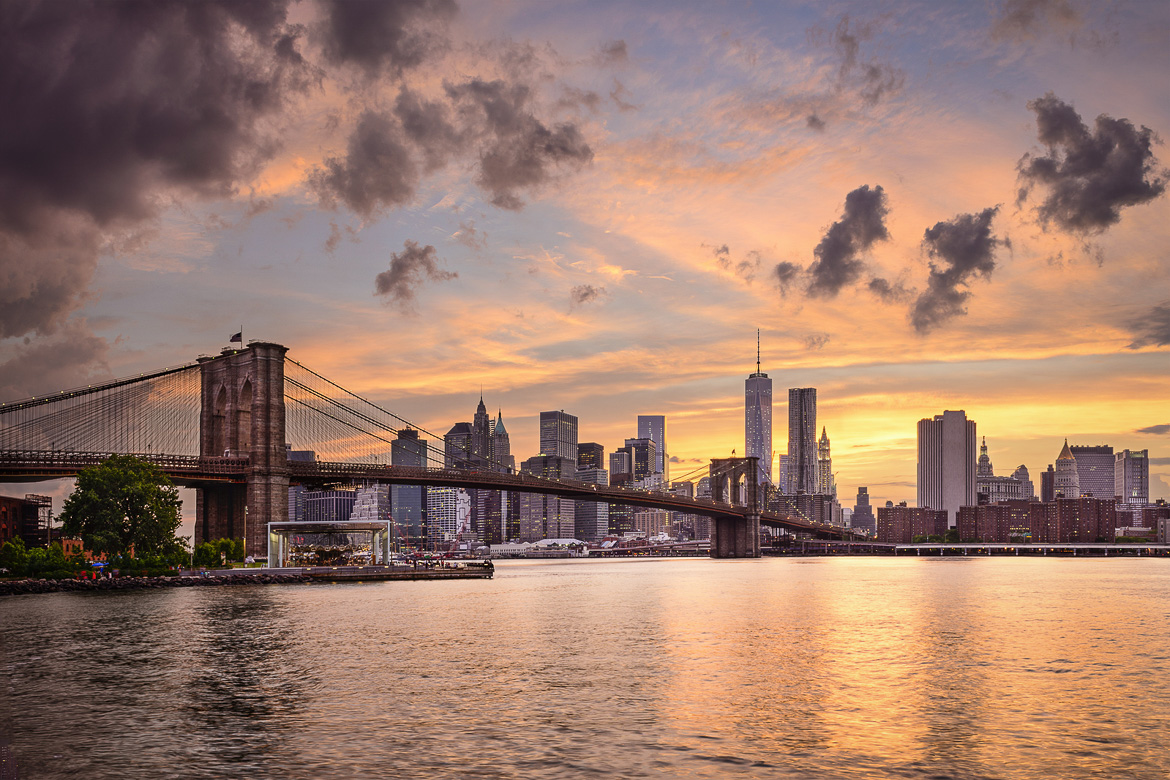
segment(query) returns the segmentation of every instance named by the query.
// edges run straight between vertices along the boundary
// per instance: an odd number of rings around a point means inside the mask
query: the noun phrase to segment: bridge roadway
[[[731,504],[676,496],[668,493],[650,492],[570,481],[558,481],[522,473],[508,474],[484,471],[452,469],[432,469],[372,464],[311,461],[289,461],[290,483],[322,486],[353,483],[368,480],[391,484],[472,488],[554,495],[566,499],[612,503],[715,517],[748,517],[749,508]],[[0,482],[24,482],[75,477],[82,469],[104,462],[112,453],[90,453],[63,451],[22,451],[0,450]],[[135,455],[154,464],[180,486],[193,487],[224,482],[245,484],[250,465],[248,457],[206,457],[144,453]],[[819,538],[840,538],[843,530],[784,514],[760,512],[760,525],[796,532],[810,533]]]

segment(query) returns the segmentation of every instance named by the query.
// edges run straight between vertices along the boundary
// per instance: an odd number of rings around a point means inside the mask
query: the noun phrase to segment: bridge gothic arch
[[[713,459],[708,470],[712,489],[712,501],[749,508],[747,518],[733,515],[713,518],[711,540],[711,556],[717,558],[740,557],[759,557],[760,508],[757,479],[758,457],[734,458]]]

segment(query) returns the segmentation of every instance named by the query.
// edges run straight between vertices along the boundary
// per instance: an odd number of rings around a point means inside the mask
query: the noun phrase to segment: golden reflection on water
[[[1073,560],[994,558],[823,558],[714,561],[704,559],[500,562],[495,580],[200,589],[103,594],[57,594],[0,600],[0,658],[6,677],[0,712],[26,776],[337,777],[711,777],[742,776],[975,778],[1096,777],[1165,778],[1170,740],[1169,570],[1164,560]]]

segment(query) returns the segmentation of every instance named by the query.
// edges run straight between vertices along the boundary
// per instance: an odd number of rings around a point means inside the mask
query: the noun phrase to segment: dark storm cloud
[[[600,287],[587,284],[573,286],[570,292],[570,308],[574,308],[606,297],[608,293],[605,287]]]
[[[410,151],[404,142],[404,131],[392,116],[367,110],[360,117],[349,139],[346,155],[342,158],[331,157],[309,175],[309,183],[325,206],[330,207],[341,201],[353,212],[366,219],[374,217],[386,208],[404,204],[412,198],[419,180],[419,173]]]
[[[421,151],[427,171],[433,171],[445,165],[450,157],[456,154],[463,143],[465,134],[452,123],[450,107],[438,101],[427,101],[408,89],[403,89],[397,97],[394,111],[407,138]]]
[[[908,290],[901,281],[892,282],[882,277],[873,277],[867,284],[868,289],[885,303],[899,303],[907,301],[913,296],[915,290]]]
[[[806,271],[810,278],[806,292],[812,297],[835,297],[841,288],[857,281],[865,265],[859,256],[879,240],[887,240],[889,236],[884,221],[888,213],[887,197],[880,185],[873,188],[863,185],[847,195],[843,217],[831,225],[814,251],[815,260]]]
[[[783,261],[776,264],[773,270],[773,274],[780,292],[782,296],[785,296],[789,290],[795,285],[799,278],[802,270],[798,265],[787,261]]]
[[[972,278],[990,276],[995,267],[995,252],[998,245],[1008,243],[991,235],[991,223],[999,208],[994,206],[976,214],[961,214],[949,221],[940,222],[925,231],[923,244],[931,258],[940,262],[931,262],[927,289],[919,295],[911,310],[911,323],[920,333],[924,333],[957,316],[966,314],[965,303],[972,293],[966,288]]]
[[[1127,348],[1136,349],[1147,346],[1163,346],[1170,345],[1170,301],[1155,306],[1146,314],[1131,320],[1128,324],[1134,336],[1134,341],[1129,344]]]
[[[57,334],[16,348],[12,357],[0,365],[0,400],[13,401],[64,388],[77,387],[98,376],[109,377],[109,370],[105,362],[109,346],[104,339],[94,336],[86,324],[73,321],[64,326]]]
[[[1157,167],[1151,146],[1157,139],[1152,130],[1143,126],[1139,130],[1126,119],[1115,119],[1103,114],[1097,117],[1094,129],[1090,130],[1072,106],[1049,94],[1031,101],[1027,105],[1036,115],[1039,140],[1048,150],[1046,155],[1025,154],[1017,166],[1023,183],[1018,200],[1024,202],[1036,186],[1047,187],[1047,195],[1037,209],[1042,225],[1054,224],[1061,229],[1081,234],[1100,232],[1119,221],[1121,208],[1149,202],[1163,194],[1168,172]]]
[[[358,2],[354,0],[323,0],[324,19],[319,30],[325,58],[333,64],[353,64],[373,78],[388,71],[400,73],[404,70],[418,66],[434,53],[446,49],[449,43],[442,33],[445,26],[457,13],[458,8],[454,0],[379,0],[375,2]]]
[[[1170,434],[1170,424],[1159,424],[1135,430],[1135,432],[1139,434],[1158,435],[1165,435]]]
[[[0,169],[0,280],[0,337],[53,330],[74,307],[92,276],[103,230],[125,229],[156,216],[160,195],[176,192],[201,197],[227,196],[273,154],[278,144],[263,122],[282,108],[288,94],[306,89],[319,75],[298,53],[299,28],[286,24],[286,2],[113,3],[109,2],[34,3],[14,1],[0,4]]]
[[[504,209],[519,210],[525,205],[518,193],[536,189],[551,181],[561,169],[576,170],[592,161],[593,152],[578,127],[571,123],[558,124],[550,128],[537,118],[532,111],[532,91],[527,85],[496,80],[488,82],[476,79],[462,84],[445,84],[446,94],[455,105],[469,135],[477,140],[479,151],[479,172],[476,182],[488,193],[493,204]]]
[[[1033,39],[1047,27],[1064,28],[1075,26],[1080,23],[1080,17],[1078,13],[1067,0],[1009,0],[1003,4],[1000,15],[995,22],[992,32],[994,37],[1002,39]]]
[[[376,294],[387,296],[392,301],[405,307],[414,302],[418,288],[427,280],[439,282],[457,278],[457,273],[442,271],[438,265],[436,248],[430,244],[420,248],[417,242],[406,240],[402,252],[392,254],[390,268],[378,274],[375,280]]]

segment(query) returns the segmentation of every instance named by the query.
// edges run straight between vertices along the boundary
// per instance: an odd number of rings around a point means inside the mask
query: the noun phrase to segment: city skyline
[[[1149,452],[1149,496],[1170,497],[1167,349],[1170,344],[1170,202],[1164,192],[1170,110],[1167,6],[1008,2],[970,8],[896,3],[803,7],[640,5],[429,4],[390,20],[368,5],[368,27],[405,33],[406,48],[358,49],[324,4],[279,5],[239,36],[250,57],[225,44],[243,23],[209,6],[160,9],[165,63],[141,47],[147,23],[116,3],[64,11],[45,3],[26,21],[6,17],[6,34],[29,44],[3,48],[4,69],[59,88],[50,95],[5,89],[12,143],[0,150],[0,274],[13,281],[0,290],[0,400],[12,400],[215,354],[235,334],[287,344],[293,357],[439,435],[469,416],[481,387],[491,409],[503,409],[518,462],[536,453],[538,412],[562,408],[580,419],[581,439],[618,447],[640,414],[666,415],[676,474],[744,447],[742,379],[756,366],[747,344],[761,330],[761,367],[776,387],[773,420],[785,420],[784,388],[818,388],[818,426],[828,426],[842,498],[867,485],[874,501],[915,499],[915,421],[944,409],[966,409],[1002,470],[1025,463],[1036,483],[1063,443]],[[1105,165],[1075,177],[1060,162],[1092,141],[1132,162],[1122,182]],[[157,126],[124,126],[174,98],[226,119],[218,129],[176,114]],[[292,45],[316,71],[299,71],[270,48],[285,24],[305,26]],[[103,29],[105,60],[86,50],[61,71],[54,53]],[[246,104],[227,74],[254,75],[270,100]],[[102,84],[124,84],[97,110],[87,98]],[[171,30],[200,30],[202,48],[166,37]],[[162,84],[142,62],[189,77]],[[506,123],[488,120],[488,105],[504,110]],[[786,450],[782,431],[773,430],[773,450]],[[201,26],[170,16],[203,13]],[[414,120],[437,131],[411,135]]]

